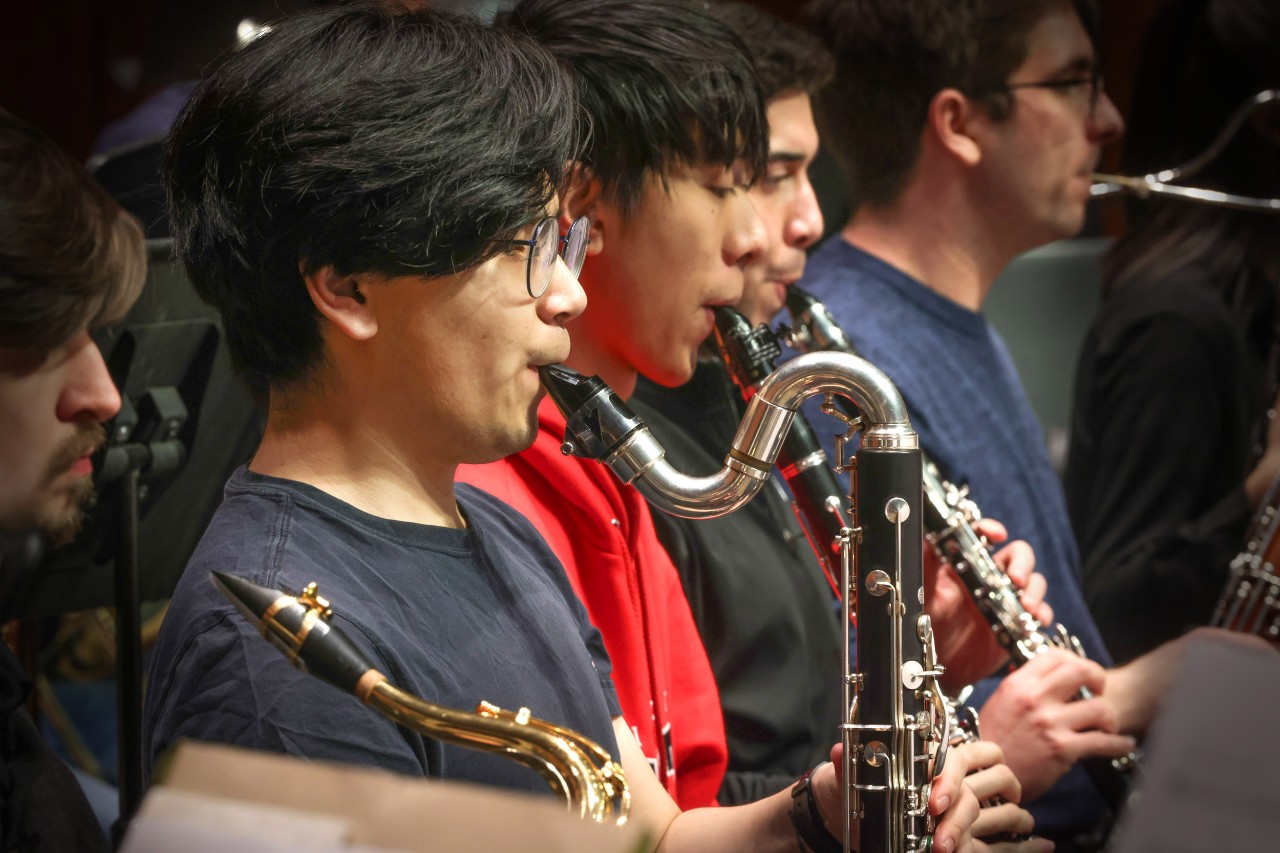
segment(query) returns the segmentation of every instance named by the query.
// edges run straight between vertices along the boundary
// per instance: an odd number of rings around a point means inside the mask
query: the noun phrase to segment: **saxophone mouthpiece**
[[[214,584],[236,607],[239,612],[257,628],[261,630],[263,616],[276,601],[285,595],[281,592],[263,587],[236,576],[213,570],[210,574]]]
[[[296,596],[258,585],[241,577],[215,571],[210,574],[214,584],[264,637],[284,653],[290,663],[302,671],[315,676],[346,692],[360,694],[362,677],[375,668],[365,655],[351,643],[348,637],[328,621],[332,613],[326,600],[318,595],[316,585],[312,583]]]
[[[550,396],[567,421],[562,453],[597,460],[606,460],[637,430],[646,429],[643,420],[634,414],[614,391],[597,376],[585,377],[573,370],[562,365],[547,365],[539,368],[540,377]]]

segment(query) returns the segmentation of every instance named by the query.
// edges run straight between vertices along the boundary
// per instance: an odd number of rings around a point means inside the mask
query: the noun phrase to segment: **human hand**
[[[1034,821],[1031,814],[1017,805],[1021,796],[1021,786],[1012,770],[1004,761],[1003,752],[996,743],[980,740],[959,745],[956,749],[964,751],[970,769],[964,782],[974,793],[980,804],[980,811],[972,829],[975,850],[1017,850],[1040,853],[1053,849],[1052,841],[1028,838],[1034,827]],[[996,837],[1011,837],[1023,839],[1018,842],[989,843],[983,840]]]
[[[1051,625],[1054,621],[1054,612],[1045,599],[1047,580],[1035,570],[1036,563],[1034,551],[1029,544],[1022,540],[1016,540],[1007,544],[992,555],[994,561],[1008,577],[1018,591],[1019,599],[1025,609],[1042,625]],[[975,527],[992,545],[1007,541],[1008,534],[1003,525],[994,519],[982,518]]]
[[[1171,688],[1180,668],[1187,649],[1193,642],[1214,641],[1249,647],[1274,654],[1274,648],[1260,637],[1209,627],[1201,627],[1162,645],[1142,656],[1107,672],[1105,697],[1115,710],[1119,731],[1142,736]]]
[[[1134,750],[1134,739],[1117,733],[1116,709],[1101,695],[1107,685],[1107,672],[1097,664],[1060,649],[1050,649],[1005,677],[978,714],[983,737],[999,744],[1022,786],[1022,797],[1030,802],[1043,794],[1081,758],[1096,756],[1116,757]],[[1095,695],[1087,700],[1075,699],[1083,686]]]
[[[944,765],[932,781],[929,802],[929,812],[939,819],[933,835],[933,849],[939,853],[968,852],[974,851],[971,828],[979,813],[978,803],[975,794],[963,783],[968,767],[965,754],[949,748]],[[842,811],[843,767],[843,744],[837,743],[831,750],[831,765],[824,765],[814,772],[812,779],[812,789],[827,829],[836,838],[842,837],[843,827],[838,819]]]
[[[932,582],[926,585],[926,609],[933,618],[940,660],[947,670],[941,680],[945,689],[952,693],[991,674],[1008,662],[1008,654],[998,643],[990,623],[973,602],[973,598],[950,564],[939,561],[934,548],[928,547],[926,551],[926,567],[931,556],[935,563]],[[1009,544],[992,555],[993,561],[1010,577],[1023,605],[1033,617],[1045,624],[1053,620],[1053,610],[1043,601],[1047,583],[1035,570],[1035,555],[1027,543],[1018,541]],[[993,545],[1007,540],[1007,531],[997,520],[981,519],[976,529]]]

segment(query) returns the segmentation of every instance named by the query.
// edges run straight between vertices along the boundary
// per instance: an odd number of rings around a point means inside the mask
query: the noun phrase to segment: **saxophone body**
[[[926,525],[930,541],[945,561],[951,564],[1003,648],[1008,652],[1014,668],[1055,647],[1087,658],[1082,643],[1062,625],[1043,626],[1026,610],[1009,578],[994,561],[987,540],[974,528],[982,516],[977,504],[967,496],[967,488],[959,488],[943,479],[935,464],[926,458],[922,467]],[[802,352],[821,351],[856,352],[853,346],[825,305],[795,286],[788,289],[787,306],[793,325],[785,333],[790,344]],[[1118,813],[1132,798],[1142,759],[1137,752],[1116,758],[1094,757],[1080,762],[1112,811]],[[1083,687],[1076,698],[1092,699],[1090,691]]]
[[[262,587],[235,576],[213,571],[213,582],[270,643],[282,651],[294,666],[351,694],[406,728],[441,742],[503,755],[539,773],[571,811],[596,823],[625,824],[630,808],[630,794],[622,769],[601,746],[580,734],[533,717],[527,707],[513,713],[481,700],[474,713],[434,704],[395,687],[329,619],[333,614],[328,601],[318,595],[314,582],[296,596]]]
[[[844,745],[844,842],[846,850],[920,853],[931,846],[932,823],[927,808],[933,774],[941,769],[950,739],[930,621],[923,612],[921,456],[901,398],[885,375],[858,357],[842,353],[814,353],[786,363],[757,384],[720,472],[708,477],[690,477],[674,470],[648,429],[603,382],[555,365],[541,369],[544,385],[568,421],[563,452],[605,462],[624,483],[634,483],[654,506],[677,516],[696,518],[724,515],[742,506],[762,487],[780,456],[802,401],[813,395],[848,397],[864,415],[849,426],[862,431],[859,453],[847,466],[852,473],[847,520],[832,543],[848,617],[857,617],[857,672],[851,668],[849,618],[845,618],[843,693],[846,716],[840,732]]]

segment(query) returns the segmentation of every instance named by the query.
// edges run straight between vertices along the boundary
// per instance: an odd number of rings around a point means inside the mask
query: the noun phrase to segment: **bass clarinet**
[[[644,423],[597,377],[585,377],[559,365],[541,368],[543,383],[567,420],[564,453],[605,462],[624,483],[634,483],[653,506],[680,517],[703,518],[727,514],[747,503],[768,479],[802,400],[817,394],[851,399],[865,415],[850,422],[849,435],[861,427],[861,450],[850,464],[849,524],[839,534],[841,599],[846,603],[843,692],[845,720],[841,727],[844,755],[843,849],[872,853],[922,853],[930,847],[933,827],[927,804],[934,775],[942,769],[950,737],[949,720],[937,681],[943,670],[937,663],[930,620],[923,612],[920,453],[901,398],[885,375],[860,358],[842,353],[814,353],[788,363],[769,376],[751,398],[720,472],[708,477],[691,477],[675,470]],[[850,667],[849,624],[857,605],[857,672]]]
[[[329,618],[334,612],[313,583],[296,596],[263,587],[231,574],[212,572],[213,583],[274,647],[280,649],[295,667],[357,697],[400,725],[441,742],[503,755],[539,773],[571,811],[596,823],[625,824],[630,810],[630,794],[621,766],[599,745],[582,735],[531,716],[527,707],[511,713],[482,700],[474,713],[445,707],[424,700],[394,686]]]
[[[992,629],[1002,648],[1009,653],[1012,666],[1017,668],[1053,647],[1086,657],[1082,643],[1060,623],[1046,629],[1026,610],[1009,578],[993,560],[987,540],[975,528],[982,515],[965,490],[943,480],[936,466],[925,458],[922,471],[925,497],[925,522],[931,543],[953,568]],[[794,326],[785,332],[789,343],[801,352],[826,351],[853,353],[854,348],[824,304],[795,286],[788,288],[787,307]],[[1079,762],[1114,813],[1118,814],[1134,794],[1134,776],[1142,769],[1137,752],[1116,758],[1092,757]],[[1092,699],[1091,692],[1082,686],[1077,699]]]
[[[847,527],[841,512],[840,487],[816,435],[803,412],[797,412],[779,455],[778,468],[793,495],[793,510],[829,582],[839,570],[839,538],[841,529]],[[716,306],[713,343],[717,354],[744,401],[749,401],[760,385],[776,368],[776,360],[781,356],[781,345],[776,334],[765,323],[752,328],[748,319],[733,307]],[[977,711],[960,700],[945,696],[952,747],[981,740]],[[1006,834],[999,838],[984,839],[987,843],[1022,840]],[[983,808],[1001,804],[1003,800],[998,797],[982,803]]]

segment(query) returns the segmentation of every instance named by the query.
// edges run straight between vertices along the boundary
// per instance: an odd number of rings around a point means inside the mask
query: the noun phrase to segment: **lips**
[[[53,454],[46,476],[51,480],[67,473],[72,473],[78,476],[82,473],[93,473],[90,458],[105,442],[106,434],[102,425],[95,422],[77,423],[76,433],[65,441]]]

